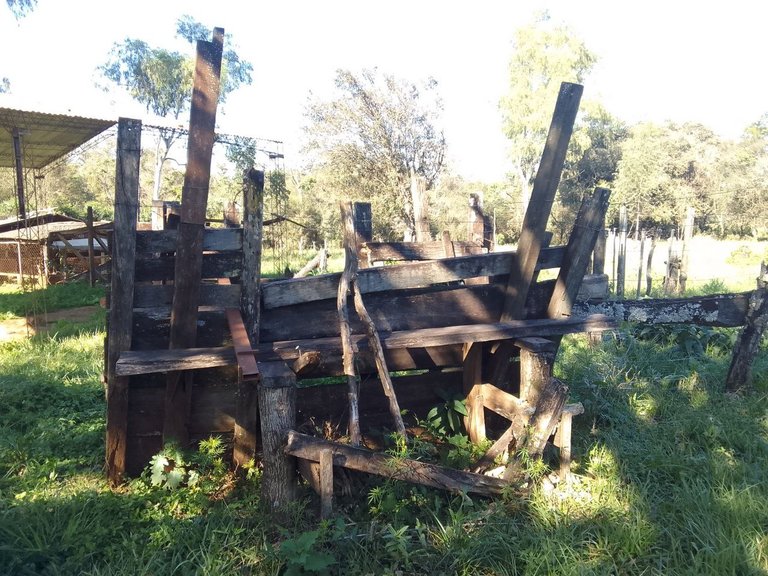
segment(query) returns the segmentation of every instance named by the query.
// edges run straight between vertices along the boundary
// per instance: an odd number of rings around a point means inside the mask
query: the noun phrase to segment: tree
[[[189,109],[191,103],[194,67],[194,55],[150,46],[142,40],[127,38],[122,42],[114,44],[107,61],[97,69],[107,80],[127,90],[131,97],[145,106],[148,111],[160,117],[178,121],[180,116]],[[228,94],[240,87],[251,83],[252,65],[239,57],[234,49],[228,47],[222,55],[223,67],[219,102],[225,102]],[[171,127],[158,128],[156,147],[155,183],[153,190],[153,200],[159,200],[162,177],[163,164],[169,159],[169,153],[173,143],[179,139],[184,131]],[[197,22],[187,14],[177,20],[176,36],[193,45],[199,40],[210,40],[212,30]],[[225,45],[231,46],[231,38],[228,34],[225,39]]]
[[[500,103],[504,131],[511,144],[512,175],[520,187],[520,196],[524,213],[530,196],[532,186],[551,120],[551,115],[561,82],[566,81],[581,83],[596,61],[595,57],[577,37],[567,27],[552,24],[547,13],[542,13],[532,25],[521,28],[515,33],[514,50],[509,67],[509,91]]]
[[[356,73],[338,69],[335,81],[337,92],[332,99],[325,101],[311,99],[305,114],[309,122],[305,129],[307,143],[305,149],[310,155],[316,185],[342,197],[365,197],[371,200],[377,232],[388,234],[398,231],[407,239],[423,240],[428,234],[427,209],[428,192],[434,185],[443,167],[446,140],[437,125],[442,105],[436,90],[437,83],[431,79],[419,86],[373,69]],[[393,224],[391,229],[379,228]]]

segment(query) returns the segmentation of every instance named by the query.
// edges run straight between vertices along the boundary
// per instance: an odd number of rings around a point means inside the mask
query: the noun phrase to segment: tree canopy
[[[357,73],[338,69],[335,80],[336,92],[330,99],[311,98],[306,111],[306,150],[315,176],[314,187],[333,192],[335,197],[371,199],[375,215],[374,223],[392,228],[377,230],[386,235],[397,233],[415,238],[418,222],[427,203],[423,192],[432,188],[443,168],[446,142],[442,131],[438,126],[442,103],[436,91],[437,83],[431,79],[418,85],[372,69]]]

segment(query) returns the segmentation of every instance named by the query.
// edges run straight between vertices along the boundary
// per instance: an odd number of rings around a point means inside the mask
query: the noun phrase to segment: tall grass
[[[255,467],[246,478],[236,478],[210,458],[188,453],[185,465],[199,473],[201,479],[174,487],[153,481],[150,472],[115,491],[108,488],[103,475],[105,416],[104,388],[101,383],[103,330],[94,328],[0,344],[0,574],[82,574],[105,575],[166,574],[311,574],[506,575],[521,574],[768,575],[768,351],[764,343],[755,362],[753,389],[741,394],[724,394],[723,384],[735,331],[687,328],[643,329],[627,326],[594,348],[581,336],[565,338],[556,366],[557,374],[570,385],[570,400],[583,402],[586,412],[574,420],[574,479],[565,485],[540,484],[527,499],[510,494],[494,501],[451,494],[402,483],[346,474],[335,492],[335,518],[321,522],[317,517],[317,499],[305,486],[301,502],[279,523],[264,515],[259,497],[260,473]]]

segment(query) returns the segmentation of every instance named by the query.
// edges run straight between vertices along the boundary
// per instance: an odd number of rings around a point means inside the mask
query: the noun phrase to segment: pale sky
[[[584,99],[600,99],[610,112],[627,122],[696,121],[731,139],[768,110],[768,75],[763,64],[768,53],[768,3],[752,0],[711,1],[668,0],[664,1],[530,0],[455,2],[448,0],[281,0],[271,2],[146,0],[116,3],[109,0],[38,0],[37,9],[17,23],[3,4],[0,8],[0,76],[10,78],[13,95],[0,97],[0,106],[105,118],[138,117],[152,124],[145,112],[120,92],[106,94],[94,88],[96,66],[104,62],[113,43],[128,37],[144,39],[152,45],[174,48],[175,19],[185,13],[211,27],[220,26],[233,35],[239,54],[254,64],[254,84],[233,93],[218,115],[219,131],[285,141],[286,164],[298,165],[303,110],[310,90],[321,95],[331,90],[336,69],[374,67],[414,82],[434,76],[444,103],[443,122],[452,170],[468,179],[500,180],[509,168],[498,103],[505,90],[514,30],[530,22],[533,14],[546,8],[554,20],[568,25],[600,59],[585,83]]]

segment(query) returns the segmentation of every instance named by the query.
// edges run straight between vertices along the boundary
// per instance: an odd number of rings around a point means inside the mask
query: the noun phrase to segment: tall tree
[[[437,83],[433,80],[418,85],[372,69],[356,73],[345,70],[336,71],[336,94],[329,100],[311,99],[306,112],[308,123],[305,129],[307,140],[306,150],[311,156],[318,183],[349,197],[370,197],[376,216],[375,224],[393,222],[406,239],[421,239],[428,233],[427,222],[428,191],[432,189],[443,167],[446,140],[438,125],[442,104],[436,92]]]
[[[182,114],[188,111],[191,102],[194,66],[194,49],[188,53],[153,47],[142,40],[127,38],[121,42],[114,44],[106,62],[98,68],[105,79],[127,90],[131,97],[145,106],[148,112],[160,117],[178,120]],[[222,104],[231,92],[252,82],[252,64],[240,58],[232,45],[231,35],[225,37],[225,45],[229,47],[224,51],[222,81],[219,100]],[[174,127],[159,128],[156,143],[155,183],[153,189],[153,200],[160,200],[163,164],[168,160],[170,150],[174,142],[178,140],[182,132]],[[194,47],[197,40],[210,40],[212,30],[185,14],[176,21],[176,36],[185,40]]]
[[[520,199],[525,212],[540,158],[546,139],[552,112],[561,81],[581,83],[596,61],[595,57],[577,37],[565,26],[554,24],[546,12],[539,15],[533,24],[516,30],[514,41],[514,49],[509,68],[509,90],[500,103],[504,131],[511,144],[512,175],[520,188]]]

